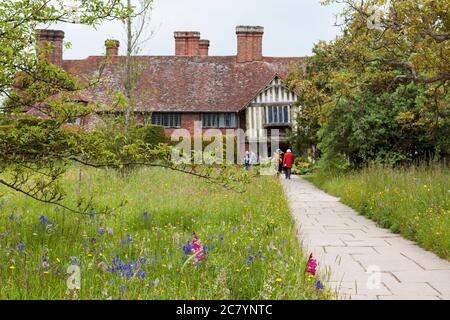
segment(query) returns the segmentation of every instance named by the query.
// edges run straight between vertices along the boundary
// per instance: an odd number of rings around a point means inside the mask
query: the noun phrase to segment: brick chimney
[[[200,32],[174,32],[175,41],[176,53],[175,51],[176,56],[200,56]]]
[[[207,56],[209,55],[209,51],[210,41],[208,40],[201,39],[199,42],[199,46],[200,56]]]
[[[37,49],[38,55],[42,55],[41,57],[48,60],[48,62],[61,67],[63,60],[63,46],[64,32],[60,30],[51,30],[41,29],[36,31],[37,37]]]
[[[105,41],[106,53],[106,55],[107,57],[118,56],[120,44],[121,43],[117,40],[109,39]]]
[[[246,62],[261,61],[263,56],[262,55],[262,41],[264,30],[264,28],[259,26],[236,26],[237,42],[237,62]]]

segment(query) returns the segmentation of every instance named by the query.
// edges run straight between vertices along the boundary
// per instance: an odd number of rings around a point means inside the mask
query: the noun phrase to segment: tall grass
[[[450,171],[448,167],[441,165],[433,165],[402,168],[370,167],[359,171],[355,171],[342,175],[325,174],[318,172],[307,178],[331,194],[341,197],[342,202],[352,207],[364,215],[376,221],[380,226],[401,234],[429,250],[448,260],[450,251]]]
[[[0,210],[0,299],[257,299],[325,299],[331,294],[315,288],[314,281],[304,273],[306,261],[295,235],[295,228],[278,181],[272,177],[261,177],[251,182],[243,194],[225,190],[192,177],[162,169],[141,169],[124,178],[113,171],[86,170],[81,185],[81,192],[84,197],[92,196],[96,204],[115,206],[123,200],[127,201],[125,206],[116,208],[112,214],[80,216],[30,199],[3,189],[0,193],[5,192]],[[198,234],[207,252],[206,259],[197,265],[188,260],[182,246],[192,239],[193,230]],[[79,292],[67,290],[67,267],[73,263],[81,267],[81,288]],[[73,169],[63,183],[71,195],[78,189],[78,169]],[[127,271],[111,269],[114,258],[119,265],[121,260],[132,267]]]

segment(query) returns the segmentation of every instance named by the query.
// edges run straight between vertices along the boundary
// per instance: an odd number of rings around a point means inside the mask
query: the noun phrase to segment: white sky
[[[141,53],[145,55],[174,55],[174,45],[173,31],[200,31],[202,39],[210,40],[210,55],[236,55],[236,41],[235,26],[240,25],[260,25],[265,27],[265,32],[263,40],[263,55],[268,56],[302,56],[310,54],[314,43],[320,40],[332,40],[339,32],[339,28],[335,27],[335,17],[340,11],[338,6],[321,6],[319,0],[165,0],[155,0],[151,28],[155,33]],[[110,22],[100,26],[96,30],[82,26],[61,24],[51,27],[64,30],[66,34],[66,40],[72,43],[72,49],[65,49],[64,59],[83,59],[90,55],[100,55],[104,53],[104,41],[108,38],[116,39],[124,43],[125,34],[123,25],[119,22]],[[124,44],[120,49],[122,55],[125,48]]]

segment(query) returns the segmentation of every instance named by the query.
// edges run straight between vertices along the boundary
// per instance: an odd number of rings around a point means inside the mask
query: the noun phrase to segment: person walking
[[[244,159],[244,167],[247,171],[248,169],[249,171],[250,165],[251,160],[249,151],[246,151],[246,153]]]
[[[294,162],[294,156],[290,149],[288,149],[283,159],[283,166],[285,169],[285,177],[290,180],[292,167]]]
[[[283,169],[283,164],[284,154],[279,148],[278,150],[279,155],[278,170],[278,177],[281,173],[282,175]]]

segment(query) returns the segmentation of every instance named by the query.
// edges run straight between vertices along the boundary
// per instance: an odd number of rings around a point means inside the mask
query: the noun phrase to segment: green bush
[[[167,136],[166,138],[164,127],[157,125],[148,124],[141,126],[136,126],[130,129],[130,136],[135,139],[139,139],[145,142],[150,145],[157,145],[161,143],[167,143]]]

